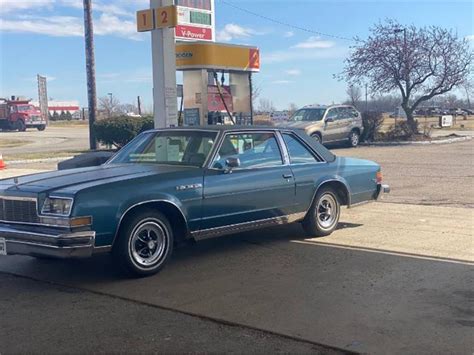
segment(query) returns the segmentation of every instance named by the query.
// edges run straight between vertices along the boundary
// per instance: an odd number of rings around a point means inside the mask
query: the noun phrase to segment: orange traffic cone
[[[0,155],[0,170],[5,169],[6,167],[6,165],[3,159],[3,157],[1,153]]]

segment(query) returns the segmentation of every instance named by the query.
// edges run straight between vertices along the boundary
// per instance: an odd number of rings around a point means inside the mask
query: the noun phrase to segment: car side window
[[[237,134],[227,134],[224,139],[216,157],[212,165],[213,168],[220,169],[224,169],[226,160],[231,157],[240,159],[240,169],[262,168],[267,167],[279,166],[283,165],[283,159],[274,133],[239,133]]]
[[[337,108],[333,108],[329,110],[326,116],[326,119],[331,119],[336,120],[338,115],[338,113]]]
[[[358,111],[353,108],[351,108],[350,111],[350,117],[355,118],[357,118],[359,115]]]
[[[309,149],[305,146],[291,134],[282,134],[287,147],[290,159],[291,164],[305,164],[318,162],[318,160]]]
[[[349,109],[345,107],[342,107],[338,108],[338,120],[347,119],[351,117],[350,114]]]

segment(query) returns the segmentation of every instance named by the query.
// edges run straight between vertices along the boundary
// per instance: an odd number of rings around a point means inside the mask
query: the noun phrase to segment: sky
[[[271,100],[277,109],[287,109],[291,103],[301,106],[314,103],[329,104],[346,100],[346,84],[333,77],[343,70],[345,60],[356,43],[351,38],[366,38],[372,25],[389,18],[395,19],[402,25],[430,26],[435,25],[453,29],[459,36],[468,39],[474,45],[474,2],[470,0],[417,0],[379,1],[339,0],[286,0],[215,0],[217,41],[258,46],[261,51],[261,72],[254,75],[254,83],[260,90],[260,97]],[[56,100],[78,100],[82,106],[87,106],[82,0],[0,0],[0,97],[19,95],[37,99],[36,74],[46,75],[48,79],[48,96]],[[135,12],[149,7],[149,0],[92,0],[94,21],[97,91],[99,97],[112,93],[122,103],[134,103],[140,94],[145,109],[152,109],[151,33],[136,33]],[[248,10],[258,15],[253,15],[242,10]]]

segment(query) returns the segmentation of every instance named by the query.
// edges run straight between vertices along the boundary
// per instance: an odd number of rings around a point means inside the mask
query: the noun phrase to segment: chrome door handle
[[[289,179],[293,178],[293,175],[291,174],[284,174],[282,175],[284,179]]]

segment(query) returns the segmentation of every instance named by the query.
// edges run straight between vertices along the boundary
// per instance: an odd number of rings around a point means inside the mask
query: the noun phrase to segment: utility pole
[[[87,81],[88,103],[89,129],[89,133],[90,149],[94,151],[97,147],[93,126],[96,119],[97,105],[95,74],[95,61],[94,54],[93,31],[92,8],[91,0],[83,0],[84,14],[84,24],[85,46]]]
[[[137,101],[138,115],[142,116],[141,115],[141,101],[140,96],[137,96]]]

